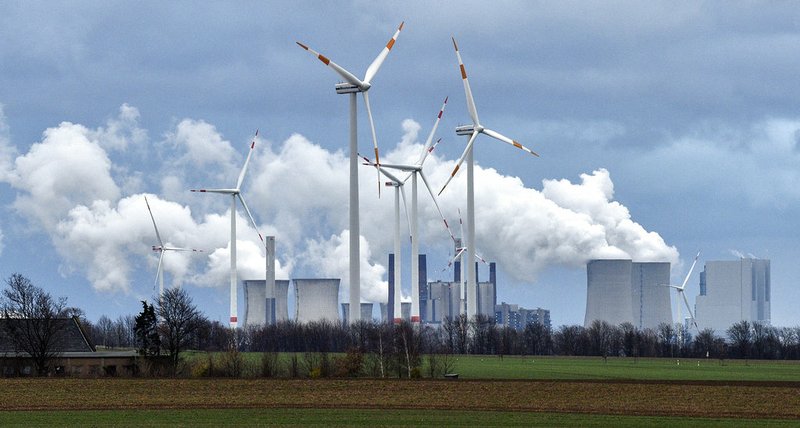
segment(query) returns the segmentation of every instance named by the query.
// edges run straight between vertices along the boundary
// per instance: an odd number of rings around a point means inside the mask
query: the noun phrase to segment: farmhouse
[[[134,374],[136,369],[136,351],[102,351],[98,352],[76,317],[53,320],[54,339],[51,346],[47,351],[47,363],[46,372],[48,376],[66,376],[87,377],[110,376],[129,376]],[[0,373],[3,377],[36,375],[34,359],[21,342],[23,339],[13,337],[11,332],[26,328],[30,331],[37,320],[13,318],[0,318]],[[42,336],[36,333],[32,336]],[[27,340],[39,338],[34,337]]]

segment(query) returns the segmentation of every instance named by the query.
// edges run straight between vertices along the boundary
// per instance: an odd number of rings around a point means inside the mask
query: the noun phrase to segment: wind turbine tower
[[[337,84],[334,88],[338,94],[350,94],[349,108],[350,126],[350,178],[349,182],[350,190],[349,202],[350,228],[350,259],[349,263],[350,291],[350,315],[349,319],[351,323],[360,320],[360,237],[359,214],[358,175],[357,124],[357,94],[361,93],[363,97],[365,106],[371,127],[376,163],[380,164],[376,134],[368,96],[368,91],[372,86],[371,82],[393,46],[404,24],[403,21],[384,48],[366,70],[364,80],[360,79],[328,58],[299,42],[296,43],[302,48],[316,56],[319,60],[339,74],[346,82]],[[378,190],[380,195],[380,174],[378,170]]]
[[[516,141],[485,127],[480,123],[464,65],[459,52],[457,44],[453,37],[453,43],[458,60],[468,108],[472,121],[471,125],[460,126],[456,128],[456,135],[469,135],[470,137],[466,147],[450,176],[440,191],[440,195],[458,171],[463,162],[467,160],[467,231],[466,242],[467,260],[471,261],[475,259],[475,212],[474,189],[474,165],[472,148],[476,137],[482,133],[520,149],[538,157],[539,155]],[[470,318],[476,315],[477,311],[476,299],[477,295],[477,284],[476,273],[474,269],[467,269],[467,314]]]

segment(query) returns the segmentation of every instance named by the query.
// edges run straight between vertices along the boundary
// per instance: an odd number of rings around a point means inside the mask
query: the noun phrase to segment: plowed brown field
[[[497,410],[637,415],[800,419],[800,382],[740,382],[552,381],[422,380],[418,381],[359,379],[292,380],[170,379],[2,379],[0,383],[0,410],[178,409],[253,408],[358,408]]]

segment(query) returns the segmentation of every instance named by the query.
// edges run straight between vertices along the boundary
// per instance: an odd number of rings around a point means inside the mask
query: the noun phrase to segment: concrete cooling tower
[[[275,292],[274,315],[274,322],[285,321],[289,319],[288,312],[288,300],[289,280],[275,280]],[[269,308],[268,306],[268,316],[269,314]]]
[[[337,307],[340,279],[293,279],[295,288],[296,304],[296,320],[299,322],[306,322],[326,320],[335,323],[339,322],[339,315]]]
[[[641,329],[648,328],[656,329],[660,323],[672,323],[671,304],[669,290],[665,285],[670,283],[670,262],[654,262],[642,263],[629,260],[590,260],[587,265],[587,300],[584,326],[588,327],[595,320],[602,320],[616,326],[626,321]]]
[[[275,280],[275,298],[270,298],[266,297],[266,285],[264,280],[244,280],[243,285],[245,301],[245,313],[244,326],[255,325],[273,324],[279,321],[284,321],[288,319],[288,294],[289,280]]]
[[[613,325],[618,325],[624,322],[632,322],[631,276],[632,264],[631,260],[590,260],[587,265],[587,300],[584,326],[588,327],[594,320],[603,320]]]
[[[671,313],[670,288],[664,285],[670,284],[670,263],[666,262],[634,262],[632,266],[632,296],[633,324],[641,329],[647,328],[656,329],[661,322],[669,324],[673,322]]]
[[[264,325],[267,319],[266,314],[266,286],[264,280],[243,280],[243,288],[245,300],[245,309],[244,326]]]

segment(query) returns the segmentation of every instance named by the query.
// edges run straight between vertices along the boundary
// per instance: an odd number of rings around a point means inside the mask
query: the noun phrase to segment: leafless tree
[[[750,350],[752,343],[752,335],[751,324],[745,319],[734,324],[726,331],[731,344],[739,358],[748,358],[750,355]]]
[[[47,365],[50,360],[58,356],[61,343],[63,339],[63,333],[67,325],[64,321],[66,314],[66,298],[55,299],[48,293],[35,285],[27,278],[19,274],[14,274],[6,280],[7,288],[3,290],[0,306],[4,320],[2,324],[4,331],[17,350],[28,353],[33,360],[37,375],[42,376],[47,375]]]
[[[180,359],[180,353],[185,350],[194,338],[194,334],[206,319],[193,303],[191,298],[187,292],[180,288],[170,288],[163,293],[158,303],[157,312],[162,321],[160,325],[161,341],[163,347],[169,352],[173,373],[177,375]]]

